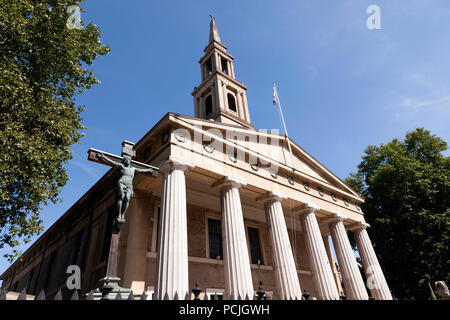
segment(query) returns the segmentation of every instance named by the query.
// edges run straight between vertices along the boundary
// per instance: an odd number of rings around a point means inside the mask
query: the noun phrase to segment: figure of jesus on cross
[[[141,169],[133,167],[129,158],[123,157],[121,163],[115,161],[110,159],[101,152],[97,152],[97,157],[102,160],[120,168],[121,175],[117,183],[118,196],[117,205],[118,215],[117,213],[116,224],[121,225],[125,223],[124,215],[129,205],[130,200],[133,195],[133,185],[132,185],[135,172],[149,173],[153,173],[154,169]]]
[[[133,180],[136,173],[148,173],[153,174],[158,168],[153,167],[136,161],[131,160],[135,155],[133,148],[132,150],[133,144],[127,141],[124,141],[122,151],[122,158],[114,155],[106,156],[104,152],[94,149],[89,149],[89,160],[108,164],[114,167],[120,168],[120,177],[117,182],[117,187],[118,197],[116,205],[117,205],[117,215],[115,221],[116,228],[120,229],[125,222],[125,214],[128,208],[131,199],[134,193],[133,190]],[[120,160],[120,162],[114,159]]]

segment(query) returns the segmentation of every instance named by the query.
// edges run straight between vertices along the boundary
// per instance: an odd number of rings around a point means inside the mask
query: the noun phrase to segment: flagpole
[[[291,157],[291,159],[293,171],[295,171],[295,165],[293,157],[293,155],[287,130],[285,123],[281,105],[279,97],[277,92],[275,83],[274,82],[273,88],[275,96],[275,98],[278,104],[282,121],[284,127],[285,137],[289,150]]]

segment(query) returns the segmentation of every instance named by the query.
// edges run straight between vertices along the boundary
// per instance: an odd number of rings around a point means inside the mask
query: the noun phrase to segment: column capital
[[[193,168],[194,166],[192,163],[174,156],[170,155],[168,160],[166,160],[158,166],[160,167],[159,171],[163,173],[167,171],[179,170],[186,171]]]
[[[224,176],[224,177],[218,180],[211,185],[212,188],[218,188],[222,190],[222,189],[227,188],[239,188],[246,185],[246,182],[238,178],[229,176]]]
[[[302,216],[308,213],[314,213],[319,210],[320,210],[320,207],[315,204],[311,202],[309,202],[294,208],[295,212],[299,213],[299,216]]]
[[[342,222],[348,218],[340,213],[332,213],[329,218],[327,218],[325,219],[325,223],[330,225],[335,223]]]
[[[370,224],[360,221],[358,221],[356,222],[348,228],[349,230],[354,231],[360,231],[370,227]]]
[[[268,191],[268,192],[256,198],[256,201],[262,202],[265,204],[273,202],[280,202],[287,198],[287,197],[277,192],[272,191]]]

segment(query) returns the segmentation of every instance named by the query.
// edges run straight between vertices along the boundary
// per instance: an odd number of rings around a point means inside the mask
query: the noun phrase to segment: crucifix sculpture
[[[125,221],[125,214],[134,193],[132,185],[135,173],[147,173],[153,175],[158,169],[158,168],[132,160],[135,155],[135,151],[132,149],[134,145],[133,143],[127,141],[123,141],[122,146],[122,157],[117,156],[91,148],[88,152],[88,160],[110,165],[116,167],[120,168],[121,175],[117,183],[117,188],[118,196],[116,204],[117,214],[115,220],[115,228],[120,230]]]
[[[110,293],[129,293],[129,289],[121,288],[117,283],[121,280],[118,276],[119,249],[120,231],[125,222],[125,215],[134,192],[133,191],[133,181],[135,173],[144,174],[155,176],[159,168],[157,168],[131,159],[135,156],[135,151],[133,150],[134,144],[127,141],[123,141],[122,146],[122,152],[121,156],[111,154],[92,148],[88,150],[88,160],[120,168],[120,176],[117,182],[116,189],[117,189],[116,216],[113,222],[111,240],[106,273],[106,277],[100,280],[100,290],[103,296],[102,299],[108,299]]]

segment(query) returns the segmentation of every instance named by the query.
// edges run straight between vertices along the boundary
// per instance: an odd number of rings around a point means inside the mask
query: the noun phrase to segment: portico
[[[179,299],[188,292],[196,280],[205,286],[223,290],[224,299],[239,299],[252,298],[263,273],[263,281],[277,299],[300,299],[303,286],[318,299],[339,299],[337,284],[332,271],[332,264],[326,252],[323,237],[330,233],[342,275],[346,299],[367,300],[368,296],[366,286],[361,277],[345,230],[362,231],[361,223],[339,213],[330,213],[311,202],[302,204],[279,193],[271,190],[261,190],[241,179],[232,176],[208,177],[205,171],[191,163],[187,165],[178,163],[183,179],[172,179],[168,176],[164,178],[160,201],[160,231],[157,251],[164,254],[148,252],[147,261],[155,259],[155,282],[154,287],[158,298],[162,299],[166,296],[172,300],[176,293]],[[199,221],[207,221],[209,217],[215,217],[221,224],[221,240],[223,248],[223,255],[217,259],[210,258],[204,245],[202,254],[197,254],[198,248],[188,242],[197,242],[195,230],[202,229],[187,222],[199,208],[198,215],[207,214]],[[263,240],[265,260],[262,265],[263,272],[252,261],[246,229],[250,220],[256,225],[265,227],[267,232]],[[163,216],[168,209],[163,207],[166,203],[186,210],[179,209],[183,216],[168,219]],[[209,284],[201,273],[206,269],[221,270],[211,279],[214,284]],[[361,255],[365,269],[373,264],[372,257],[365,253]],[[294,208],[294,224],[286,206],[291,201],[296,204]],[[372,267],[370,273],[383,278],[381,268]],[[378,299],[385,298],[380,295],[383,290],[375,289],[371,295]],[[368,245],[367,239],[363,234],[357,246]],[[169,187],[178,190],[176,198],[166,191]],[[297,233],[297,244],[292,243],[293,232]],[[261,194],[255,198],[250,196],[257,189]],[[161,279],[165,280],[165,287],[157,285]],[[172,247],[172,251],[161,249]],[[172,158],[169,162],[176,167]],[[181,241],[188,234],[187,241]],[[201,171],[202,180],[198,180]],[[170,237],[170,230],[175,235]],[[175,263],[178,270],[174,272]]]

